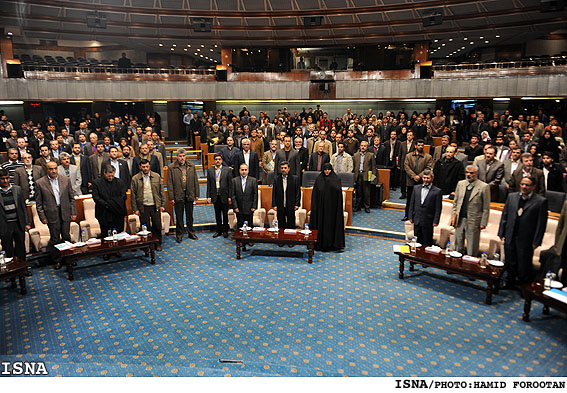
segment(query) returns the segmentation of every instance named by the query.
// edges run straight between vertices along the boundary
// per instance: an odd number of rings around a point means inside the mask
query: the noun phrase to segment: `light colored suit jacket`
[[[480,226],[486,226],[488,223],[490,208],[490,190],[487,184],[479,180],[474,182],[474,187],[470,194],[467,215],[467,231],[480,231]],[[457,185],[455,194],[455,198],[452,209],[452,216],[455,220],[455,225],[458,225],[460,211],[462,206],[467,186],[469,183],[466,179],[460,181]]]
[[[340,170],[338,170],[337,165],[337,159],[338,153],[333,154],[331,158],[330,162],[335,172],[339,173],[353,173],[353,160],[352,156],[345,152],[343,154],[343,158],[342,158]]]
[[[56,199],[48,176],[46,176],[41,178],[36,182],[38,190],[36,196],[37,210],[40,220],[47,220],[49,224],[55,224],[59,223],[59,210],[56,203]],[[63,221],[71,221],[71,216],[76,215],[76,205],[70,180],[65,176],[58,176],[59,189],[60,199],[61,217]]]
[[[76,165],[69,164],[69,175],[68,177],[71,183],[72,188],[75,196],[82,195],[81,188],[82,181],[82,177],[80,171]],[[61,164],[58,168],[58,172],[59,176],[66,176],[64,167]]]
[[[313,138],[309,138],[307,142],[307,146],[308,154],[310,155],[315,152],[317,151],[317,145],[320,141],[319,137],[315,142]],[[329,140],[325,140],[325,147],[323,151],[327,153],[330,157],[333,153],[332,150],[332,144]]]

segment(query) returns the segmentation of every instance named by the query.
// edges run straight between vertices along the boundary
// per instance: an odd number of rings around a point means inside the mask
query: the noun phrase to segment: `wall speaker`
[[[226,82],[227,80],[227,71],[226,69],[224,70],[216,70],[215,79],[217,81],[221,81]]]
[[[435,12],[431,14],[423,16],[422,21],[423,27],[435,26],[436,25],[441,25],[443,21],[443,16],[442,12]]]
[[[7,69],[7,74],[8,78],[24,78],[24,75],[21,64],[12,64],[6,63]]]
[[[317,16],[313,17],[305,17],[303,18],[304,26],[320,26],[322,23],[323,17],[321,16]]]
[[[542,13],[553,12],[559,12],[565,9],[567,2],[566,0],[540,0],[540,12]]]
[[[211,32],[212,24],[212,18],[191,18],[191,22],[193,27],[194,32]]]
[[[95,28],[106,29],[107,27],[107,21],[106,16],[102,15],[98,13],[93,13],[91,14],[87,14],[86,19],[87,27],[91,28]]]

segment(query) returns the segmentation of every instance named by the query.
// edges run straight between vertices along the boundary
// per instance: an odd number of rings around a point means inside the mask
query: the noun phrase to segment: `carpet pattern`
[[[199,240],[176,244],[172,235],[168,237],[154,267],[140,256],[126,261],[77,270],[73,282],[67,281],[64,272],[38,267],[28,281],[29,293],[24,297],[4,283],[0,290],[0,361],[30,360],[44,361],[51,376],[277,376],[564,376],[567,368],[567,333],[564,316],[552,310],[549,316],[541,315],[541,305],[533,305],[531,324],[521,321],[523,302],[516,292],[502,291],[490,306],[484,304],[484,293],[474,288],[468,280],[421,268],[402,281],[397,278],[398,262],[391,250],[394,241],[358,235],[347,235],[347,248],[342,254],[316,252],[312,266],[305,259],[286,256],[287,250],[270,245],[256,245],[252,248],[281,252],[281,257],[256,256],[247,251],[241,260],[235,260],[235,244],[229,239],[212,239],[209,232],[198,232]],[[92,260],[79,262],[79,267],[94,264]],[[220,358],[241,363],[220,363]]]

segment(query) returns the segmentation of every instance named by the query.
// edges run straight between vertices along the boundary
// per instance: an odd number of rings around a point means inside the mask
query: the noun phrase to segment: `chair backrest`
[[[216,153],[220,152],[223,148],[227,146],[228,145],[214,145],[214,147],[213,152]]]
[[[546,191],[545,197],[548,199],[548,210],[552,212],[559,213],[560,213],[564,202],[566,194],[562,192],[550,191]]]
[[[450,224],[452,217],[452,209],[453,203],[443,201],[442,204],[442,210],[440,219],[440,223],[448,225],[450,225]]]
[[[342,173],[338,173],[340,180],[341,178],[341,183],[342,187],[354,187],[354,173],[346,173],[340,172]]]
[[[85,220],[90,222],[91,221],[96,220],[95,215],[95,204],[93,199],[91,198],[83,200],[83,205]]]
[[[267,172],[267,184],[265,185],[272,186],[274,183],[276,178],[276,174],[275,171],[270,171],[272,172]]]
[[[32,208],[32,220],[34,224],[34,228],[38,229],[41,235],[48,235],[49,233],[49,229],[47,225],[43,223],[39,217],[37,210],[37,205],[33,203]]]
[[[346,192],[344,191],[342,191],[343,207],[343,212],[345,211],[346,205]]]
[[[303,187],[313,187],[315,183],[316,178],[318,177],[321,172],[319,171],[306,171],[303,173],[302,186]]]
[[[260,188],[258,188],[258,203],[257,208],[258,210],[262,208],[261,203],[262,197],[261,199],[262,195],[262,192]]]

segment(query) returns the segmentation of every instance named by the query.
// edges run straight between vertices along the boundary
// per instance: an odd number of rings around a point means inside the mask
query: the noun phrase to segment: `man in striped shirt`
[[[18,160],[18,148],[10,148],[8,151],[8,161],[4,162],[1,167],[7,170],[9,174],[9,178],[10,184],[14,184],[14,173],[17,168],[24,166],[24,163]]]
[[[0,227],[0,235],[2,248],[8,258],[15,256],[22,260],[26,260],[25,241],[25,231],[30,230],[29,219],[27,209],[23,194],[20,187],[11,184],[9,174],[7,170],[3,168],[0,171],[0,222],[4,223]]]

